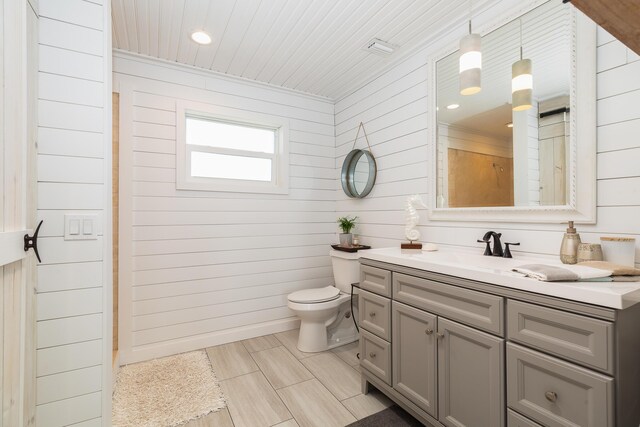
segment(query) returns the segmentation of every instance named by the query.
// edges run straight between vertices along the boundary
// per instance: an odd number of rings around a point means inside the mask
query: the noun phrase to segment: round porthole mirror
[[[370,193],[375,183],[377,170],[375,160],[372,154],[368,150],[354,149],[346,156],[343,164],[341,174],[341,179],[342,187],[346,195],[352,198],[364,198]]]

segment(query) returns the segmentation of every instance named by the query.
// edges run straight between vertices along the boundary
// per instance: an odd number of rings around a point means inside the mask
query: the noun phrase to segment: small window
[[[261,114],[241,113],[232,117],[216,114],[214,106],[186,103],[179,103],[177,110],[177,189],[248,192],[287,193],[288,165],[288,126],[282,119]]]

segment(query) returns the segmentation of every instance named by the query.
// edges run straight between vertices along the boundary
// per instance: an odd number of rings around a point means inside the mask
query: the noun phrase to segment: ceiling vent
[[[370,41],[367,44],[363,49],[371,53],[381,56],[389,56],[395,51],[395,46],[376,38],[375,38]]]

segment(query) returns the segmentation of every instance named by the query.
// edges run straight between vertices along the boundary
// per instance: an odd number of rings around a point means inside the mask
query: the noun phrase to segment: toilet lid
[[[336,287],[332,286],[328,286],[323,288],[318,288],[308,289],[297,291],[292,293],[288,296],[288,300],[292,302],[303,303],[317,303],[330,301],[335,299],[339,297],[340,291]]]

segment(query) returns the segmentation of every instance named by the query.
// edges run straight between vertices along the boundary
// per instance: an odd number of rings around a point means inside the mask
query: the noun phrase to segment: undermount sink
[[[511,269],[517,266],[530,262],[530,260],[521,260],[514,258],[507,258],[491,256],[486,256],[465,251],[456,251],[449,249],[430,252],[423,251],[411,253],[408,250],[403,253],[410,258],[414,258],[427,263],[432,263],[461,266],[468,268],[487,270],[501,273],[506,272],[511,273]]]

